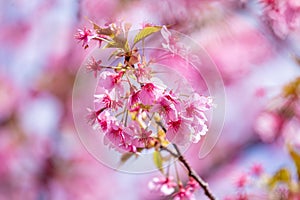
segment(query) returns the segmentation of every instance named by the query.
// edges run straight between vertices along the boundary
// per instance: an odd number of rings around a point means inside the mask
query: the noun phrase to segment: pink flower
[[[150,80],[152,76],[151,73],[151,68],[142,64],[138,64],[136,69],[135,69],[134,73],[137,78],[137,81],[140,83],[144,83]]]
[[[111,108],[113,103],[113,102],[108,94],[97,94],[99,95],[94,95],[95,99],[95,102],[99,103],[99,107],[104,108]]]
[[[97,75],[97,72],[101,70],[102,69],[100,64],[101,64],[102,61],[100,60],[96,61],[94,57],[91,57],[90,62],[88,62],[86,68],[88,72],[94,72],[94,76],[96,79]]]
[[[120,152],[135,152],[137,151],[136,146],[132,143],[133,139],[133,137],[128,128],[124,128],[122,124],[119,124],[119,123],[115,117],[111,116],[109,112],[108,111],[104,111],[99,114],[97,121],[98,120],[99,125],[103,132],[105,136],[104,140],[104,144],[109,146],[109,147],[114,149]]]
[[[254,129],[264,142],[271,142],[277,137],[281,130],[283,125],[284,121],[278,114],[270,112],[262,112],[257,118],[254,127]]]
[[[161,30],[161,34],[164,39],[166,43],[162,43],[163,48],[167,49],[171,52],[173,53],[177,53],[179,50],[177,48],[177,44],[176,39],[167,28],[166,26],[163,26]]]
[[[253,164],[253,165],[250,170],[250,173],[255,176],[260,176],[263,172],[263,166],[261,164],[257,163]]]
[[[151,110],[159,113],[163,115],[166,122],[166,123],[178,121],[179,120],[179,116],[181,109],[180,103],[173,95],[172,97],[172,93],[171,93],[163,95],[159,99],[158,97],[157,103]]]
[[[87,29],[85,26],[83,29],[78,29],[78,32],[74,35],[76,36],[74,36],[76,40],[82,41],[82,45],[85,49],[88,48],[88,44],[92,39],[96,37],[96,36],[91,29]]]
[[[116,90],[121,91],[123,90],[123,88],[121,84],[123,74],[125,73],[123,72],[117,73],[113,73],[108,71],[104,71],[100,74],[100,78],[98,83],[99,85],[100,86],[109,91],[110,91],[115,88]]]
[[[196,107],[197,107],[198,110],[202,111],[206,111],[212,108],[213,106],[213,99],[210,97],[201,96],[197,93],[194,93],[192,96],[191,104],[192,104]]]
[[[191,126],[193,129],[193,130],[190,134],[190,141],[194,143],[198,143],[200,140],[202,136],[206,135],[206,134],[208,130],[208,129],[207,125],[206,125],[204,120],[195,116],[193,121],[191,121]]]
[[[133,139],[131,135],[127,133],[122,125],[118,123],[114,117],[104,116],[104,118],[100,118],[99,121],[103,131],[105,131],[105,133],[104,144],[109,146],[109,147],[121,152],[136,152],[136,148],[132,143]]]
[[[97,124],[98,120],[98,116],[103,110],[94,111],[88,108],[87,109],[89,113],[86,118],[87,118],[88,123],[95,129],[98,127],[98,122]]]
[[[298,0],[288,0],[288,3],[291,8],[296,9],[300,9],[300,1]]]
[[[211,97],[207,97],[201,96],[196,93],[192,96],[192,97],[190,101],[188,101],[185,105],[185,110],[183,114],[186,118],[190,119],[190,124],[193,129],[190,136],[190,141],[194,143],[198,143],[200,141],[201,137],[202,136],[203,136],[207,133],[208,129],[206,124],[205,123],[207,120],[207,118],[203,112],[208,110],[213,106]]]
[[[277,0],[262,0],[262,1],[267,7],[274,8],[275,6],[275,1]]]
[[[116,120],[114,117],[112,117],[108,111],[104,111],[99,114],[97,119],[100,126],[100,127],[105,134],[110,128],[112,123],[112,122]]]
[[[192,130],[190,126],[189,120],[182,117],[178,117],[180,118],[176,121],[169,121],[167,124],[167,133],[166,135],[168,140],[178,144],[181,145],[185,144],[189,139]]]
[[[139,92],[134,92],[130,95],[132,96],[129,96],[128,101],[128,105],[129,111],[133,112],[134,111],[139,110],[140,107],[138,107],[140,106],[136,104],[139,103]]]
[[[135,92],[132,92],[132,93],[129,98],[128,101],[129,110],[135,110],[139,108],[139,107],[137,104],[149,105],[150,106],[154,104],[161,95],[162,95],[163,91],[162,89],[156,86],[152,83],[147,83],[143,85],[142,85],[141,89]]]
[[[193,192],[194,191],[191,191],[189,187],[185,188],[184,188],[181,186],[179,190],[179,192],[178,192],[174,195],[173,200],[196,200],[195,196]]]
[[[137,121],[133,121],[128,125],[127,130],[129,131],[127,131],[132,137],[132,141],[131,141],[134,146],[142,148],[148,147],[147,146],[152,139],[153,138],[149,135],[153,134],[151,130],[147,130],[141,127],[141,126]]]
[[[197,189],[199,188],[199,183],[196,181],[194,180],[196,179],[190,178],[187,184],[186,188],[192,192],[193,192]]]
[[[117,98],[115,98],[117,95],[115,90],[114,89],[109,93],[107,93],[107,91],[104,93],[94,95],[95,99],[96,100],[94,100],[96,104],[95,106],[100,109],[107,108],[118,109],[116,108],[122,107],[123,103]]]
[[[277,10],[272,10],[268,12],[268,16],[270,19],[272,28],[274,32],[279,38],[284,39],[286,38],[289,32],[289,28],[284,15],[280,10],[276,9]]]
[[[300,5],[299,1],[294,0],[284,1],[266,0],[268,1],[264,1],[266,8],[264,12],[265,15],[269,21],[275,35],[282,39],[285,39],[291,32],[300,28],[300,15],[299,13],[300,9]]]
[[[177,184],[173,181],[173,177],[169,176],[169,177],[156,178],[158,177],[153,178],[153,180],[149,182],[148,186],[150,190],[154,191],[158,191],[162,194],[167,196],[168,195],[172,194],[175,190],[175,188]]]
[[[139,98],[141,103],[145,105],[152,105],[157,98],[162,94],[162,90],[161,90],[152,83],[146,83],[146,84],[142,86],[140,91],[139,92]]]
[[[237,188],[243,188],[248,184],[249,180],[249,178],[247,174],[243,174],[241,175],[237,178],[236,183],[235,182]]]

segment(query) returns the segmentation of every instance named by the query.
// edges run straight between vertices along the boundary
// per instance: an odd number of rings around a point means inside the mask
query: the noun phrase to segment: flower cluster
[[[225,197],[226,200],[257,199],[299,199],[300,192],[299,191],[299,181],[293,179],[292,173],[291,173],[290,169],[284,167],[279,169],[272,174],[265,172],[261,164],[255,163],[257,164],[253,164],[249,171],[246,173],[242,173],[237,179],[235,183],[236,189],[237,189],[236,194]],[[290,149],[290,153],[295,163],[299,162],[299,157],[295,159],[296,152]],[[296,163],[297,168],[300,167]]]
[[[153,178],[153,180],[149,182],[148,186],[151,191],[160,192],[160,194],[164,196],[168,196],[172,194],[173,199],[176,200],[194,200],[196,199],[194,194],[195,190],[199,188],[199,186],[197,182],[192,178],[190,178],[185,187],[180,183],[176,184],[173,180],[175,179],[171,176],[167,176],[169,177],[157,178],[158,177]]]
[[[189,142],[198,143],[208,130],[207,123],[208,119],[205,112],[211,109],[213,105],[212,98],[201,95],[191,89],[181,91],[179,87],[191,88],[184,77],[180,76],[181,81],[180,85],[162,79],[157,71],[159,64],[155,62],[155,58],[147,59],[148,54],[145,54],[144,43],[142,49],[137,47],[138,43],[154,33],[160,33],[165,42],[162,46],[166,52],[172,56],[182,50],[182,46],[176,44],[176,39],[165,26],[148,25],[143,27],[135,37],[132,46],[128,39],[130,25],[124,23],[118,24],[111,24],[106,27],[101,27],[93,22],[94,30],[85,29],[78,32],[76,38],[82,41],[85,49],[88,45],[91,40],[106,41],[104,48],[115,48],[109,59],[115,57],[118,63],[111,65],[104,65],[105,61],[96,59],[92,57],[87,64],[86,68],[88,72],[93,72],[98,81],[94,98],[94,109],[89,109],[88,121],[96,130],[100,130],[104,136],[104,143],[119,152],[124,153],[123,156],[135,154],[137,155],[144,150],[154,149],[154,163],[163,174],[164,178],[154,178],[149,184],[149,188],[154,191],[158,191],[162,194],[178,200],[183,199],[195,199],[194,192],[200,186],[205,190],[206,194],[210,199],[215,199],[208,189],[208,185],[201,182],[194,173],[182,155],[177,145],[184,145]],[[178,159],[189,172],[189,182],[184,186],[179,179],[177,170],[177,184],[169,174],[165,174],[162,168],[162,164],[165,160]],[[162,158],[161,151],[166,151],[172,156],[168,158]],[[171,143],[177,152],[174,152],[167,146]],[[175,73],[172,69],[168,69],[167,74]]]
[[[299,113],[300,84],[300,79],[298,76],[295,80],[285,85],[280,95],[275,97],[268,107],[259,115],[254,126],[255,130],[264,142],[283,141],[285,146],[297,169],[297,180],[293,179],[293,174],[290,169],[285,167],[278,170],[272,175],[264,176],[266,177],[258,176],[260,179],[264,179],[264,185],[270,199],[298,199],[300,194],[299,181],[300,173],[300,158],[299,149],[300,145],[299,130]],[[254,171],[260,172],[260,170],[254,167]],[[276,140],[280,138],[282,140]]]
[[[295,0],[288,0],[284,1],[278,0],[264,0],[262,1],[265,7],[264,14],[271,26],[273,30],[273,31],[276,35],[277,36],[282,39],[286,38],[289,33],[297,29],[299,29],[300,25],[300,5],[299,1]]]
[[[300,93],[299,95],[300,87],[300,78],[298,77],[293,81],[286,85],[280,95],[274,98],[269,107],[264,110],[257,118],[254,128],[256,132],[261,138],[265,142],[272,142],[281,136],[284,138],[287,143],[294,143],[294,145],[299,146],[299,137],[297,133],[296,133],[299,128],[299,115],[300,117],[299,103]]]
[[[107,46],[116,48],[116,52],[112,55],[124,61],[119,63],[115,66],[103,66],[101,60],[97,61],[92,57],[90,61],[87,65],[87,70],[93,72],[98,79],[97,91],[94,97],[95,105],[95,111],[92,111],[89,118],[92,125],[100,128],[104,134],[107,142],[114,148],[119,151],[124,151],[135,152],[139,149],[151,148],[158,143],[163,142],[158,137],[157,130],[162,130],[165,135],[164,140],[181,145],[187,142],[197,143],[206,133],[208,129],[206,124],[207,120],[205,112],[212,107],[212,98],[203,96],[195,92],[188,97],[184,97],[183,94],[176,93],[175,89],[170,89],[163,81],[154,75],[152,67],[154,63],[146,60],[146,58],[141,56],[137,47],[130,47],[126,38],[129,28],[124,24],[119,26],[112,24],[105,28],[101,28],[94,24],[95,31],[84,29],[84,31],[79,31],[77,39],[82,40],[86,48],[90,39],[104,40],[103,38],[108,41]],[[167,30],[166,27],[156,27],[164,37]],[[148,26],[143,29],[152,28]]]

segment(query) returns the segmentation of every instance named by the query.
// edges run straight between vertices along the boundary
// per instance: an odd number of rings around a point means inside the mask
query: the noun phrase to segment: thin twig
[[[198,182],[198,183],[203,189],[205,193],[205,194],[209,199],[214,200],[216,199],[210,190],[209,187],[208,183],[207,183],[191,168],[189,164],[186,160],[182,155],[179,149],[176,144],[173,144],[174,147],[178,155],[178,158],[181,163],[185,166],[188,171],[189,174],[188,175]]]
[[[173,156],[179,160],[185,167],[188,171],[188,176],[193,178],[200,186],[204,191],[205,195],[211,200],[216,200],[216,199],[210,190],[209,187],[208,183],[207,183],[194,171],[186,160],[183,156],[181,152],[176,144],[172,143],[172,144],[176,151],[176,153],[175,153],[166,147],[165,147],[161,145],[158,147],[162,150],[164,150],[168,152]],[[168,131],[166,129],[161,122],[156,122],[163,130],[164,132]]]

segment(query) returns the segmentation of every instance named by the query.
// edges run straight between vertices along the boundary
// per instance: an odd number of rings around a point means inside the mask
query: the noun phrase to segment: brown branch
[[[200,186],[204,191],[205,194],[209,199],[214,200],[216,199],[210,190],[209,187],[208,183],[207,183],[194,171],[186,160],[183,156],[178,147],[176,144],[172,143],[177,153],[175,153],[169,149],[161,145],[158,147],[162,150],[164,150],[166,151],[179,160],[185,167],[188,171],[188,176],[193,178]],[[167,131],[165,127],[163,126],[161,122],[156,122],[163,130],[166,134]]]
[[[173,144],[174,147],[178,155],[178,158],[181,163],[185,166],[188,171],[189,178],[190,177],[191,177],[201,186],[204,191],[205,194],[209,199],[214,200],[216,199],[210,190],[209,187],[208,183],[207,183],[191,168],[189,164],[183,156],[180,151],[176,144]]]
[[[172,155],[173,157],[178,158],[179,158],[178,154],[174,153],[174,152],[167,148],[162,145],[161,145],[158,147],[162,150],[166,151]]]
[[[207,183],[191,168],[189,164],[183,156],[180,151],[176,144],[173,144],[174,147],[177,153],[175,153],[169,149],[161,145],[160,146],[159,148],[162,150],[166,151],[176,158],[185,166],[188,171],[188,176],[193,178],[200,186],[203,190],[204,190],[205,194],[209,199],[214,200],[216,199],[210,190],[209,187],[208,183]]]

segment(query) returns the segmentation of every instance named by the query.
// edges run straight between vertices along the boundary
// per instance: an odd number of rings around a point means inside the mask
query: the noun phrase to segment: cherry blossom
[[[96,61],[93,57],[88,67],[89,71],[94,72],[94,77],[99,72],[98,82],[94,98],[94,106],[96,111],[92,111],[88,119],[104,137],[104,144],[110,148],[121,153],[134,153],[137,157],[144,150],[154,150],[154,156],[158,158],[156,165],[160,168],[161,151],[166,150],[172,156],[177,157],[181,156],[179,148],[176,148],[176,154],[167,148],[170,143],[176,147],[176,145],[185,145],[190,142],[196,143],[200,141],[201,137],[206,134],[208,128],[206,124],[207,120],[205,114],[212,106],[212,98],[198,95],[193,89],[188,90],[189,96],[180,94],[179,86],[178,82],[173,86],[168,87],[163,80],[152,71],[152,63],[147,61],[145,54],[142,60],[135,43],[132,48],[128,42],[124,42],[126,36],[130,26],[124,23],[119,27],[112,25],[108,27],[102,27],[94,25],[97,34],[111,34],[109,48],[115,48],[117,49],[110,55],[122,60],[117,66],[100,66],[102,61]],[[149,188],[165,195],[170,195],[174,193],[177,185],[172,178],[163,174],[166,177],[162,179],[154,178],[149,184]],[[182,199],[194,199],[193,193],[199,187],[195,180],[190,179],[185,188],[183,187],[173,196]],[[171,50],[178,44],[170,33],[165,27],[161,27],[163,37],[167,42]],[[190,88],[187,82],[180,85],[185,85]],[[209,198],[214,199],[211,193]],[[186,165],[189,171],[190,166]],[[143,36],[136,35],[139,37],[147,37]],[[155,27],[160,30],[159,26]]]
[[[162,43],[163,48],[167,49],[171,52],[173,53],[177,53],[178,51],[177,46],[176,39],[167,28],[168,27],[164,26],[163,27],[161,30],[161,34],[166,43]]]
[[[157,99],[161,96],[163,91],[161,90],[152,83],[147,83],[142,86],[140,91],[139,92],[139,98],[141,103],[145,105],[150,105],[154,104]]]
[[[282,39],[284,39],[292,32],[300,28],[300,16],[299,11],[300,9],[299,2],[294,0],[286,1],[281,1],[269,0],[263,2],[266,6],[264,13],[268,20],[272,28],[275,35]]]
[[[192,130],[190,125],[190,121],[188,119],[181,117],[179,117],[177,121],[169,121],[167,124],[167,138],[171,141],[180,145],[182,145],[189,141],[190,137],[190,135],[192,132]]]
[[[281,129],[284,122],[284,121],[278,114],[271,112],[262,112],[257,118],[254,128],[256,132],[261,138],[263,141],[267,142],[271,142],[277,137],[280,132]]]
[[[195,196],[193,192],[188,185],[186,188],[185,188],[181,186],[180,187],[180,188],[178,192],[174,195],[173,200],[196,200]]]
[[[76,36],[74,36],[76,40],[82,41],[82,45],[85,49],[88,48],[88,43],[93,39],[97,36],[96,35],[93,30],[89,29],[88,30],[85,26],[83,29],[78,29],[78,32],[74,35]]]
[[[102,130],[106,132],[104,132],[105,138],[104,143],[117,150],[120,151],[136,152],[136,148],[135,146],[131,144],[132,140],[132,136],[126,132],[124,127],[118,123],[118,122],[115,118],[111,118],[109,122],[107,119],[101,117],[99,120],[101,125]]]
[[[249,182],[249,178],[248,174],[244,173],[246,174],[241,174],[237,179],[235,183],[237,188],[245,188],[246,186]]]
[[[262,164],[258,163],[254,163],[256,164],[253,164],[250,170],[250,174],[251,174],[258,177],[259,176],[263,173],[264,169],[263,171],[263,167]]]
[[[137,68],[134,72],[136,77],[137,77],[137,81],[140,83],[146,83],[150,81],[148,80],[150,80],[152,76],[152,72],[151,68],[143,64],[138,63]]]
[[[102,61],[100,60],[96,61],[94,57],[91,57],[90,62],[89,61],[86,67],[86,68],[88,72],[93,72],[94,74],[95,79],[97,76],[98,71],[102,70],[101,69],[101,65],[100,65]]]
[[[105,89],[109,91],[113,90],[114,88],[118,91],[122,91],[123,86],[122,85],[121,83],[122,77],[124,73],[122,72],[118,73],[114,73],[109,71],[103,71],[102,73],[101,71],[100,78],[98,84]]]
[[[173,177],[169,176],[170,177],[166,177],[158,178],[156,177],[151,180],[148,185],[149,189],[153,191],[157,191],[166,196],[171,194],[175,191],[175,187],[178,185],[173,181]]]
[[[95,106],[100,109],[109,108],[116,109],[122,106],[123,104],[124,103],[118,100],[120,99],[116,98],[118,94],[116,94],[116,90],[114,89],[108,93],[106,90],[105,93],[96,94],[94,95],[95,99],[94,101],[96,104]]]
[[[157,100],[157,104],[154,105],[152,109],[154,111],[160,113],[164,116],[166,122],[168,123],[171,121],[178,121],[179,119],[179,114],[181,110],[181,106],[179,100],[174,96],[170,93],[165,93],[164,95],[160,96]]]

